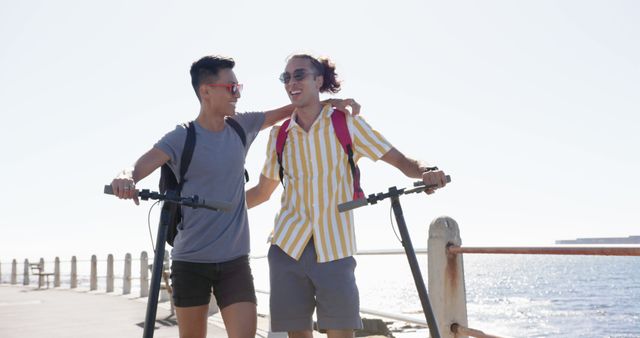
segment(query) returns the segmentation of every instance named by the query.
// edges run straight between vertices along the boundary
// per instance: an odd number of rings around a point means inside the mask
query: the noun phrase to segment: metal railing
[[[458,225],[452,218],[442,217],[433,221],[430,226],[429,233],[428,252],[429,256],[428,265],[429,287],[430,293],[434,302],[433,306],[438,318],[438,325],[443,337],[469,337],[492,338],[497,336],[485,333],[480,330],[468,327],[467,320],[466,300],[463,261],[462,254],[495,254],[552,255],[586,255],[609,256],[640,256],[640,247],[581,247],[565,246],[541,247],[462,247]]]
[[[1,279],[4,275],[0,274],[0,283],[9,283],[13,285],[21,284],[25,286],[30,286],[32,277],[37,277],[37,288],[44,287],[44,281],[43,274],[52,275],[54,279],[53,287],[60,288],[63,284],[68,285],[69,289],[77,289],[87,282],[89,291],[97,291],[99,287],[98,281],[104,281],[104,288],[107,293],[115,292],[117,279],[122,281],[121,288],[123,294],[130,294],[132,290],[132,281],[140,281],[139,289],[140,297],[147,297],[149,292],[149,256],[143,251],[138,259],[133,259],[130,254],[126,254],[124,259],[116,261],[112,255],[108,255],[107,260],[98,260],[96,255],[92,255],[91,260],[79,260],[74,256],[68,261],[62,261],[57,257],[52,261],[46,261],[42,258],[36,263],[30,263],[29,259],[25,259],[22,273],[18,274],[18,263],[15,258],[10,262],[11,268],[10,276],[8,281]],[[88,269],[84,269],[85,273],[79,273],[78,263],[90,263]],[[106,265],[105,269],[106,275],[98,275],[98,262]],[[132,269],[133,262],[139,262],[140,269],[138,274],[134,276]],[[116,274],[114,267],[117,262],[122,269],[122,274]],[[68,264],[69,269],[61,269],[62,262]],[[37,264],[39,273],[35,273],[31,267]],[[53,264],[53,269],[47,267]],[[4,264],[0,264],[0,270]]]
[[[415,249],[416,253],[428,255],[428,271],[429,293],[442,337],[465,337],[494,338],[498,336],[485,333],[480,330],[468,327],[464,275],[461,257],[465,254],[509,254],[538,255],[586,255],[609,256],[640,256],[640,247],[581,247],[565,246],[543,247],[462,247],[457,223],[452,218],[442,217],[433,221],[429,229],[428,249]],[[60,287],[61,275],[60,263],[70,264],[71,268],[68,273],[70,290],[78,287],[78,277],[87,277],[78,273],[77,264],[90,262],[89,291],[98,290],[98,279],[105,281],[107,292],[114,292],[114,279],[122,279],[122,294],[131,293],[131,280],[140,280],[140,297],[148,297],[149,273],[149,258],[146,252],[142,252],[139,259],[127,254],[123,260],[115,260],[111,254],[106,260],[98,260],[94,254],[90,260],[79,260],[74,256],[71,260],[63,261],[56,257],[54,262],[45,262],[42,258],[38,261],[41,266],[40,271],[46,271],[45,264],[54,263],[54,287]],[[428,328],[427,321],[415,317],[368,308],[361,308],[362,313]],[[360,256],[375,255],[405,255],[404,250],[362,250],[356,254]],[[10,284],[19,284],[18,264],[15,258],[11,263],[11,271]],[[25,259],[22,285],[29,285],[31,272],[29,260]],[[98,275],[97,263],[106,263],[107,275]],[[132,262],[139,262],[140,268],[138,276],[133,276],[131,272]],[[114,270],[114,262],[122,265],[123,275],[115,275]],[[38,288],[43,286],[43,278],[38,279]],[[255,289],[259,293],[269,294],[267,290]],[[265,255],[250,257],[254,259],[263,259]],[[0,284],[9,282],[2,279],[2,274],[0,274]],[[161,300],[167,300],[166,294]],[[2,262],[0,269],[4,266]]]
[[[470,254],[517,254],[540,255],[587,255],[610,256],[640,256],[640,247],[464,247],[452,245],[447,247],[448,254],[461,254],[465,253]]]

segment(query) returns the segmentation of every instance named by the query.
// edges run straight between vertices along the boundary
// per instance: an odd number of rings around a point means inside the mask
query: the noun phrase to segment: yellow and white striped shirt
[[[349,201],[353,198],[353,179],[347,157],[336,135],[331,122],[332,107],[326,104],[308,132],[298,125],[294,114],[288,128],[288,136],[283,150],[282,163],[284,171],[284,191],[281,198],[281,209],[276,217],[272,242],[293,258],[298,259],[309,240],[313,235],[318,262],[327,262],[351,256],[356,253],[356,246],[352,212],[339,213],[337,205]],[[376,161],[393,147],[381,134],[374,130],[360,117],[347,114],[347,125],[352,139],[354,151],[354,161],[367,157]],[[280,126],[274,126],[271,131],[267,151],[267,157],[262,174],[271,180],[279,180],[276,146],[276,140]]]

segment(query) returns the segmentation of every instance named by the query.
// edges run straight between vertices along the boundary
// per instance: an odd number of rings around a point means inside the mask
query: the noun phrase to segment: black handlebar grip
[[[196,203],[183,203],[192,207],[199,207],[208,209],[213,210],[226,211],[230,211],[233,206],[231,203],[222,201],[211,201],[207,202],[207,201],[202,200]],[[113,195],[113,189],[111,185],[104,185],[104,193],[107,194]],[[158,194],[158,196],[150,196],[150,198],[155,199],[164,199],[164,195],[152,192],[151,194]],[[149,194],[149,190],[143,190],[141,194]],[[144,195],[142,195],[142,196],[144,200]]]
[[[365,198],[359,198],[361,199],[354,200],[340,204],[339,203],[338,208],[339,212],[344,212],[350,210],[367,205],[368,203],[367,199]]]
[[[413,183],[414,188],[415,187],[424,186],[424,182],[422,181],[417,181]],[[451,178],[450,175],[446,175],[445,177],[446,183],[450,183],[451,182]]]
[[[114,195],[113,189],[111,185],[105,185],[104,188],[104,194]]]
[[[211,202],[202,201],[201,203],[201,207],[206,208],[212,210],[226,211],[230,211],[231,210],[233,205],[231,203],[219,201]]]

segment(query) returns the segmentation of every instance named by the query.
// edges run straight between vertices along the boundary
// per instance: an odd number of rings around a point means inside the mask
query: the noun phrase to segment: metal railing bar
[[[360,310],[361,313],[392,319],[421,326],[427,328],[428,326],[426,320],[421,320],[421,319],[405,315],[392,313],[366,308],[361,307]]]
[[[355,254],[358,255],[404,255],[407,253],[402,249],[385,249],[383,250],[360,250]],[[416,254],[426,254],[428,253],[428,249],[424,248],[419,248],[421,249],[414,249]]]
[[[558,247],[471,247],[449,246],[448,253],[453,254],[528,254],[551,255],[591,255],[614,256],[640,256],[640,247]]]

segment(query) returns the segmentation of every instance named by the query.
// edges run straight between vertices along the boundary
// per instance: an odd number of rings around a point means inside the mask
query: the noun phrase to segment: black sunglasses
[[[305,79],[307,75],[311,75],[310,74],[315,76],[315,73],[306,69],[297,69],[293,71],[293,75],[287,72],[283,72],[280,76],[279,78],[282,83],[287,84],[291,81],[292,77],[295,81],[301,81]]]

